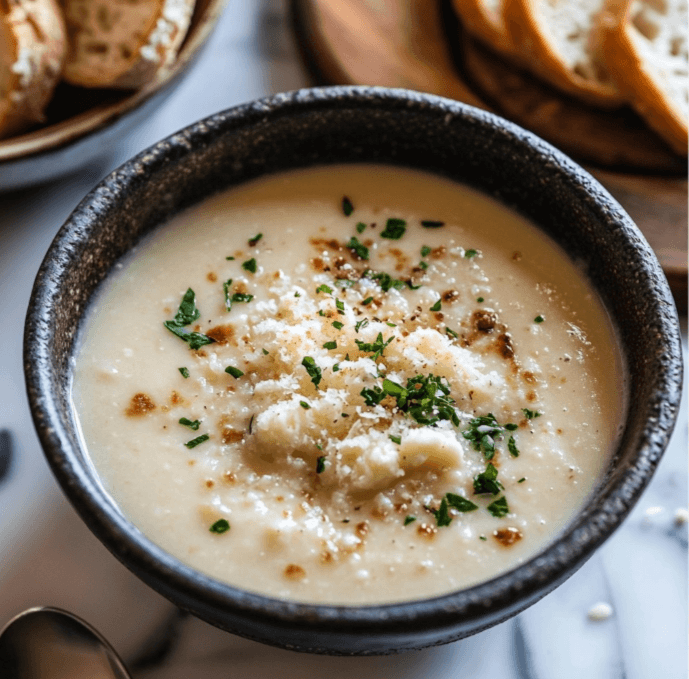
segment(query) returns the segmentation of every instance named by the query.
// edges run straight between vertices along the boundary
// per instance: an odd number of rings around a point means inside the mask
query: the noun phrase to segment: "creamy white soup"
[[[149,538],[188,565],[232,585],[271,596],[307,602],[359,604],[412,600],[465,588],[518,566],[550,542],[589,498],[612,453],[624,407],[623,373],[611,322],[584,275],[557,246],[524,219],[473,190],[432,175],[386,166],[349,165],[308,169],[266,177],[212,197],[161,227],[115,268],[88,313],[76,362],[72,399],[84,440],[104,486],[125,515]]]

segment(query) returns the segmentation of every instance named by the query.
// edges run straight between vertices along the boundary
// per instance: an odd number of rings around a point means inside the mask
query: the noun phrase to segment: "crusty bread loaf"
[[[44,112],[59,78],[66,49],[65,30],[61,14],[54,0],[6,0],[0,3],[0,139],[18,133],[44,119]]]
[[[172,63],[189,27],[195,0],[60,0],[64,10],[68,33],[69,47],[64,70],[64,80],[79,86],[136,89],[153,79],[157,72]]]
[[[597,22],[597,28],[601,52],[620,88],[651,127],[661,134],[676,152],[687,156],[689,107],[689,72],[687,36],[687,0],[608,0]]]
[[[516,51],[503,19],[503,0],[453,0],[453,5],[465,28],[474,35],[502,54],[512,57],[516,56]]]
[[[590,42],[595,18],[602,8],[604,0],[505,0],[504,17],[508,33],[522,56],[522,62],[528,65],[534,73],[564,91],[574,95],[585,102],[604,107],[615,107],[624,103],[624,98],[602,62],[598,59],[598,52]]]

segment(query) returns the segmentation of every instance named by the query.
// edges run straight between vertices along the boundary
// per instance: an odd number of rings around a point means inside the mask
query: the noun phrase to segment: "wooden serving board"
[[[619,201],[642,231],[657,254],[670,283],[679,311],[687,313],[687,226],[688,222],[686,160],[675,155],[629,111],[605,113],[580,104],[515,68],[464,34],[447,0],[292,0],[293,21],[302,53],[315,79],[322,84],[357,84],[407,88],[442,95],[499,113],[544,137],[584,164]]]

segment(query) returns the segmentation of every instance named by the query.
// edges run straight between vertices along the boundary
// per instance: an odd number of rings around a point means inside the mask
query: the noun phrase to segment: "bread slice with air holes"
[[[608,0],[596,24],[601,52],[618,86],[628,97],[634,107],[652,128],[662,136],[677,153],[687,156],[688,148],[689,93],[688,22],[687,0]]]
[[[66,48],[65,31],[61,13],[54,0],[0,0],[0,139],[20,133],[31,126],[44,120],[44,112],[59,79]]]
[[[153,79],[157,73],[172,64],[189,27],[194,7],[194,0],[60,0],[65,14],[69,45],[63,76],[68,83],[85,87],[138,89]]]
[[[536,74],[561,90],[596,106],[610,108],[622,105],[625,99],[598,56],[598,51],[592,43],[592,30],[595,18],[602,8],[604,0],[505,0],[504,17],[508,33],[522,56],[522,61]]]
[[[460,18],[464,27],[473,35],[503,55],[510,57],[516,56],[516,50],[507,31],[503,18],[502,8],[504,0],[453,0],[453,6],[455,11]]]

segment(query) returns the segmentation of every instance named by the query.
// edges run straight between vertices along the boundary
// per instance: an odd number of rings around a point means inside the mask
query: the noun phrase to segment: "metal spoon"
[[[38,607],[23,612],[11,620],[0,633],[0,677],[16,679],[131,679],[130,675],[114,649],[96,630],[75,615],[56,608]]]

